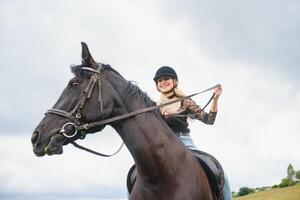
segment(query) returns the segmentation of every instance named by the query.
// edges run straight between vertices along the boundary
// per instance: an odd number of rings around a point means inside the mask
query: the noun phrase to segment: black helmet
[[[177,75],[175,71],[172,67],[167,66],[163,66],[159,68],[156,73],[154,78],[153,79],[157,84],[158,79],[162,76],[170,76],[176,80],[177,82],[178,80],[178,79]]]

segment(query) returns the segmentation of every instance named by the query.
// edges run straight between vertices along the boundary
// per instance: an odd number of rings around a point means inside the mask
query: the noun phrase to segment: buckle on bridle
[[[62,133],[65,137],[70,138],[74,137],[77,133],[78,131],[76,126],[75,123],[71,122],[67,122],[67,123],[63,125],[63,126],[59,132],[60,133]],[[70,135],[66,134],[65,126],[66,127],[67,126],[70,125],[74,126],[75,132],[74,133]]]

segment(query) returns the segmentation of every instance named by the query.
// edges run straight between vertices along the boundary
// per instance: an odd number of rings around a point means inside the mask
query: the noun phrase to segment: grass
[[[240,197],[237,197],[233,199],[236,200],[300,200],[300,183],[296,184],[296,185],[284,188],[276,188],[265,191],[263,191]]]

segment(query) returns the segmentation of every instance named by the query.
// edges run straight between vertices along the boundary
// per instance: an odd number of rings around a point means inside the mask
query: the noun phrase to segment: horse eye
[[[71,80],[68,85],[70,86],[74,86],[79,84],[79,82],[75,80]]]
[[[77,82],[72,82],[71,85],[74,86],[80,84]]]

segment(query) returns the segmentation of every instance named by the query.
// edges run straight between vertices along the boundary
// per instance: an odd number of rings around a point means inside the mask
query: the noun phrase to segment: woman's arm
[[[187,114],[190,114],[190,118],[195,119],[197,119],[205,123],[206,124],[213,124],[215,120],[217,112],[213,112],[211,111],[208,113],[207,113],[203,110],[191,99],[185,99],[183,102],[183,107],[187,112]]]
[[[211,107],[210,111],[213,112],[217,112],[218,110],[218,101],[219,97],[222,93],[222,86],[219,84],[217,88],[215,88],[214,92],[214,96]]]
[[[218,99],[222,92],[222,88],[220,84],[214,91],[215,94],[212,103],[211,108],[209,113],[208,113],[204,111],[191,99],[185,99],[182,104],[184,109],[187,110],[188,114],[192,114],[191,117],[193,119],[197,119],[205,123],[206,124],[210,124],[210,125],[214,124],[218,109]]]

